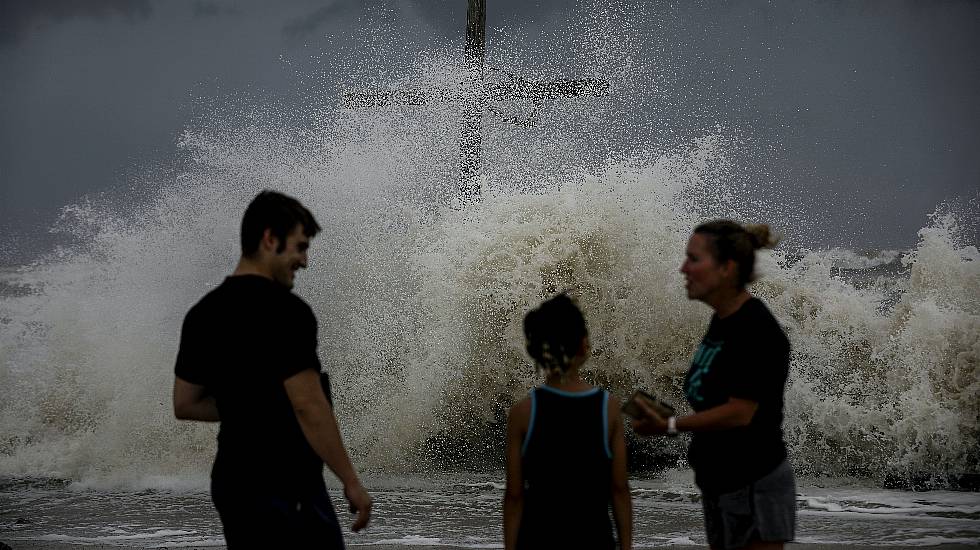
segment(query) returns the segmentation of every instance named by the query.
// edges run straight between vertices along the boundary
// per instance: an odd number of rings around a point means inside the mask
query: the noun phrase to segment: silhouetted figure
[[[638,433],[675,435],[685,430],[693,433],[688,455],[702,496],[708,542],[713,550],[780,548],[795,537],[795,482],[782,434],[784,391],[789,369],[790,349],[787,337],[764,303],[751,295],[745,287],[754,278],[755,250],[774,245],[767,225],[742,225],[726,220],[718,220],[699,225],[690,238],[681,272],[685,275],[688,298],[711,305],[715,312],[684,380],[685,395],[695,414],[665,418],[641,401],[637,402],[644,414],[632,424]]]
[[[586,324],[582,313],[568,296],[561,294],[545,302],[525,316],[524,326],[528,352],[546,376],[546,380],[509,411],[506,455],[507,473],[504,506],[504,537],[506,550],[559,548],[601,550],[615,548],[610,510],[611,506],[622,549],[629,549],[632,543],[632,507],[627,477],[623,423],[617,403],[609,398],[609,393],[584,382],[578,373],[591,352]]]
[[[241,229],[242,256],[234,273],[191,308],[184,320],[175,368],[174,409],[177,419],[221,422],[211,484],[213,500],[221,518],[228,548],[344,548],[342,533],[324,484],[322,472],[324,462],[342,482],[351,510],[358,512],[352,528],[356,531],[368,525],[372,501],[362,486],[345,450],[331,404],[329,378],[322,372],[317,352],[317,323],[311,308],[291,291],[296,270],[306,267],[309,244],[320,228],[311,213],[296,200],[276,192],[263,191],[247,207]]]

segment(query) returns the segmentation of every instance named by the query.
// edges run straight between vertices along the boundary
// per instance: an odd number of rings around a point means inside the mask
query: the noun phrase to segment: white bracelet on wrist
[[[666,435],[671,436],[677,436],[679,433],[677,429],[676,422],[677,420],[675,416],[672,416],[667,419]]]

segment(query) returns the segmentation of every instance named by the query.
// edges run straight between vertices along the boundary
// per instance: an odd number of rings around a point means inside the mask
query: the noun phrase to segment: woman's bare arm
[[[612,453],[612,471],[611,498],[614,518],[622,550],[629,550],[632,546],[632,531],[633,525],[631,496],[628,480],[626,461],[626,450],[624,432],[624,423],[616,401],[610,399],[608,412],[611,425],[610,434],[610,449]]]
[[[527,432],[530,416],[530,399],[525,399],[512,407],[509,413],[507,428],[506,461],[506,486],[503,507],[504,531],[504,544],[505,550],[512,550],[516,548],[517,538],[523,510],[524,499],[522,467],[522,449],[524,437]]]
[[[734,397],[724,404],[706,410],[682,417],[677,417],[676,426],[678,431],[710,431],[728,429],[736,427],[747,426],[751,421],[758,407],[758,402]],[[654,435],[667,433],[667,420],[639,399],[636,403],[644,415],[640,418],[635,418],[632,423],[634,430],[641,435]]]

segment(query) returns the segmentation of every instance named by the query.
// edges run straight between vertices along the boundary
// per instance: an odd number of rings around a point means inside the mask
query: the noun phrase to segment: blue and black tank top
[[[567,548],[612,549],[615,545],[610,515],[611,501],[611,450],[609,445],[608,392],[596,388],[582,392],[568,392],[545,386],[539,386],[531,391],[531,414],[527,433],[522,448],[522,471],[524,479],[524,506],[517,547],[523,549]]]

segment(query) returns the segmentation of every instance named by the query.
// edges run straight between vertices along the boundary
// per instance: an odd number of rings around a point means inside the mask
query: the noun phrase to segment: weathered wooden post
[[[478,200],[481,194],[479,176],[481,171],[482,153],[482,117],[485,100],[484,83],[484,75],[486,44],[485,39],[486,0],[468,0],[466,27],[466,41],[464,53],[464,59],[469,77],[468,87],[464,87],[465,99],[462,117],[463,125],[461,130],[460,145],[461,164],[459,182],[460,198],[465,201]]]
[[[390,104],[411,105],[423,105],[432,100],[458,101],[462,105],[460,143],[460,169],[457,188],[461,204],[478,201],[481,196],[482,131],[483,111],[490,103],[516,99],[533,104],[532,114],[527,117],[516,116],[500,119],[504,122],[527,124],[545,100],[583,96],[601,96],[607,93],[609,86],[606,81],[594,79],[562,79],[547,81],[527,80],[515,74],[498,71],[506,80],[487,78],[485,58],[486,54],[486,0],[467,0],[466,42],[464,50],[464,60],[468,81],[462,83],[460,92],[428,86],[396,90],[347,91],[343,95],[344,104],[351,108],[385,107]]]

